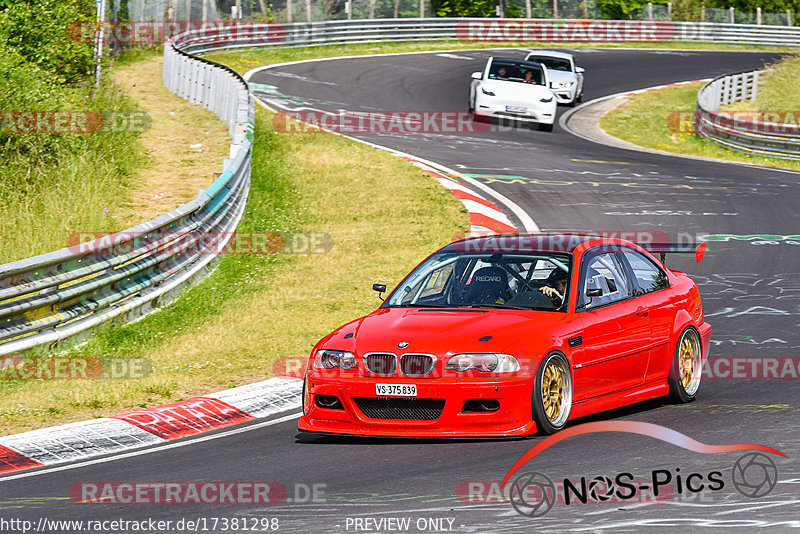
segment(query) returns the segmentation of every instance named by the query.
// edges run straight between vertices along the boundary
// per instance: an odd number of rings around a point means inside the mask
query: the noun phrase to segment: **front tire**
[[[677,343],[668,380],[669,388],[669,399],[676,403],[685,403],[693,401],[696,397],[699,390],[702,371],[702,346],[699,333],[694,327],[690,326],[684,329]]]
[[[538,124],[538,129],[542,131],[548,132],[552,132],[553,128],[553,124],[539,123]]]
[[[559,352],[551,352],[542,361],[535,377],[532,399],[532,407],[533,417],[540,433],[548,435],[565,428],[572,406],[573,390],[573,383],[569,364],[565,356]]]

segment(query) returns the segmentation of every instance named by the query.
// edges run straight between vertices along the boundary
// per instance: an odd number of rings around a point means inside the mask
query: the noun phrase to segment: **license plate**
[[[376,384],[376,395],[379,396],[415,397],[417,394],[416,384]]]
[[[527,109],[523,107],[510,106],[506,106],[506,111],[515,113],[519,113],[523,114],[526,113]]]

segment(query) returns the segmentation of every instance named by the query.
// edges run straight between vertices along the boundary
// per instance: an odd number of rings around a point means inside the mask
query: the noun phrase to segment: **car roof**
[[[540,63],[517,58],[499,57],[492,57],[492,64],[495,61],[505,61],[523,65],[526,66],[535,66],[540,68],[544,70],[544,66]]]
[[[572,233],[544,234],[502,234],[469,238],[452,243],[442,248],[441,252],[457,251],[461,252],[496,253],[494,252],[509,253],[550,252],[571,253],[580,245],[586,242],[603,238],[597,235]]]
[[[567,59],[571,60],[573,58],[572,54],[562,52],[543,50],[531,50],[526,53],[529,55],[534,54],[540,56],[548,56],[556,58]]]

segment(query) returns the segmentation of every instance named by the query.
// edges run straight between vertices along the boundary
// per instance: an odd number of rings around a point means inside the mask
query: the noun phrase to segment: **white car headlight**
[[[466,353],[455,355],[451,357],[445,367],[445,369],[461,372],[472,370],[487,372],[505,373],[518,371],[520,368],[518,361],[512,356],[507,354],[493,353]]]
[[[355,368],[356,366],[356,360],[354,355],[347,351],[343,351],[324,349],[322,349],[317,352],[314,364],[314,368],[325,369],[332,369],[338,367],[345,370]]]
[[[483,94],[490,96],[495,96],[495,93],[491,91],[487,90],[482,87],[481,86],[481,90]]]
[[[552,87],[550,88],[561,88],[559,89],[569,88],[573,86],[575,82],[569,81],[562,81],[560,82],[551,82],[550,86]]]

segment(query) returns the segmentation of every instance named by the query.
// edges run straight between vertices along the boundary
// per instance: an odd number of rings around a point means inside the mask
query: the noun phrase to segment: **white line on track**
[[[79,468],[91,465],[106,463],[126,458],[138,456],[199,443],[230,436],[286,422],[300,417],[301,413],[297,412],[278,418],[213,434],[205,435],[192,439],[170,443],[142,450],[137,450],[117,455],[44,469],[31,472],[25,472],[4,477],[0,477],[0,483],[2,482]]]

